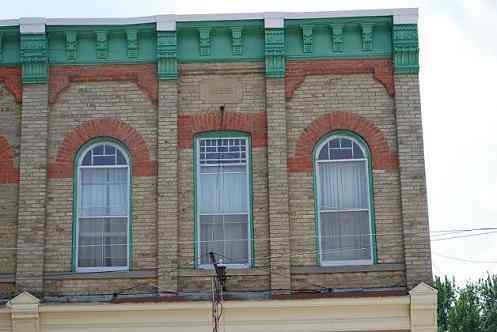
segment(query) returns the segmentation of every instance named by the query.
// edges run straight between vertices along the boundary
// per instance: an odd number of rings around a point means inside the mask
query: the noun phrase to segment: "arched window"
[[[245,267],[249,265],[251,260],[251,166],[251,152],[249,136],[238,132],[209,132],[198,136],[195,141],[196,167],[195,181],[196,185],[195,189],[197,244],[196,248],[197,264],[201,267],[210,267],[209,252],[213,252],[227,264],[233,267]]]
[[[348,132],[339,132],[331,135],[318,144],[315,151],[316,200],[319,247],[319,256],[321,265],[349,265],[372,264],[374,260],[374,234],[373,211],[371,197],[371,169],[368,146],[358,137]]]
[[[130,165],[127,153],[117,142],[106,140],[86,146],[81,150],[76,159],[76,182],[75,237],[74,241],[75,249],[75,258],[74,262],[75,270],[81,272],[126,270],[129,266],[129,257],[130,193]]]

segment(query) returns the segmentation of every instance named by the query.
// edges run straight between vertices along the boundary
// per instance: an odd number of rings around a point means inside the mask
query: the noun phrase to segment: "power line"
[[[433,252],[434,255],[442,257],[448,259],[463,262],[467,263],[486,264],[497,264],[497,261],[483,261],[470,259],[448,256],[441,254]]]
[[[249,240],[252,242],[261,242],[263,241],[268,242],[272,240],[287,240],[310,239],[314,239],[327,238],[331,239],[338,238],[359,237],[370,236],[380,237],[395,236],[401,236],[405,235],[404,232],[389,232],[387,233],[375,233],[353,234],[349,234],[325,236],[312,235],[302,236],[290,236],[284,237],[280,236],[272,237],[263,237],[265,238],[257,237]],[[461,233],[479,231],[490,231],[485,233],[463,235],[445,238],[439,238],[431,239],[431,241],[438,241],[462,237],[469,237],[497,233],[497,227],[488,227],[484,228],[439,230],[427,232],[424,231],[409,233],[413,235],[426,234],[431,234],[436,237],[441,237],[451,235],[449,234],[434,234],[437,233]],[[33,250],[29,245],[24,247],[0,247],[0,250]],[[169,242],[167,243],[182,244],[189,244],[197,242],[196,238],[189,240]],[[225,240],[211,240],[210,243],[225,242]]]

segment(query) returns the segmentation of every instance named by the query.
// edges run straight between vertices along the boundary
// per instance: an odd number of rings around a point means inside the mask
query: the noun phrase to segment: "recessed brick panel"
[[[328,74],[343,75],[372,73],[375,79],[382,83],[390,96],[394,95],[393,69],[391,60],[387,59],[362,59],[360,60],[324,60],[302,61],[288,61],[287,66],[287,71],[285,79],[286,86],[285,89],[285,94],[287,98],[291,98],[298,87],[303,83],[306,76],[311,75],[330,75]]]
[[[157,82],[155,65],[149,64],[141,65],[103,65],[81,66],[70,66],[50,67],[49,72],[49,103],[55,103],[59,94],[69,86],[73,82],[87,82],[110,81],[133,81],[142,89],[143,89],[152,101],[157,104]]]

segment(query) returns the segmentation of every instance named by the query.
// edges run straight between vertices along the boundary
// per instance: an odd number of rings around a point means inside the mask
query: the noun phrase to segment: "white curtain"
[[[129,195],[128,190],[128,168],[80,168],[81,179],[78,217],[79,215],[78,266],[82,267],[127,266],[127,228]]]
[[[327,162],[318,164],[320,192],[320,208],[325,210],[336,209],[368,209],[367,184],[366,161],[342,161],[340,162]]]
[[[199,188],[198,203],[200,216],[201,264],[209,264],[208,252],[212,251],[224,256],[223,260],[227,263],[246,264],[248,259],[248,208],[247,185],[247,175],[246,166],[202,166],[199,182]]]
[[[368,197],[368,182],[365,161],[344,161],[342,162],[327,162],[318,164],[320,197],[319,203],[320,211],[321,251],[323,261],[367,260],[371,258]]]

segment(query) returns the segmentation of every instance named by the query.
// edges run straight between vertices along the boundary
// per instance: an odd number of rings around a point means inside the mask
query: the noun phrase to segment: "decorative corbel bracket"
[[[265,28],[265,53],[266,75],[273,78],[284,78],[285,74],[285,32],[284,28]]]
[[[199,34],[199,36],[200,56],[210,56],[211,52],[211,43],[210,34],[211,28],[209,27],[200,27],[202,28],[198,28]]]
[[[160,80],[166,80],[177,79],[177,40],[176,31],[157,31],[157,44],[158,76]]]
[[[139,46],[138,41],[138,31],[135,29],[127,29],[126,31],[127,45],[127,54],[128,58],[137,58],[138,56],[138,50]]]
[[[41,33],[39,34],[21,34],[21,52],[22,74],[22,81],[26,84],[33,84],[48,83],[48,43],[46,33]]]
[[[415,24],[401,24],[393,26],[394,72],[397,74],[414,74],[419,72],[419,49],[417,25]]]
[[[343,52],[344,48],[344,37],[343,33],[344,25],[342,24],[333,24],[331,25],[332,35],[332,48],[333,52]]]
[[[108,43],[108,31],[97,31],[96,34],[96,56],[97,60],[104,60],[108,59],[109,52]]]
[[[68,31],[65,33],[66,43],[66,57],[68,61],[76,61],[77,59],[78,45],[78,33],[75,31]]]
[[[373,50],[373,36],[374,24],[372,23],[361,23],[362,39],[362,50],[365,51],[369,51]]]
[[[306,53],[312,53],[313,49],[313,36],[312,38],[313,32],[313,26],[311,25],[302,25],[302,29],[303,45],[303,52]]]
[[[242,55],[243,51],[243,42],[242,38],[243,34],[243,29],[240,25],[236,27],[231,27],[232,45],[232,55],[234,56],[238,56]]]

